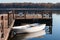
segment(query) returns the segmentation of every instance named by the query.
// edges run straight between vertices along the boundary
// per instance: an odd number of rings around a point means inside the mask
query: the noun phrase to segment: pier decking
[[[12,26],[13,28],[14,21],[15,21],[14,19],[10,27],[10,28],[4,28],[4,37],[2,38],[0,38],[2,40],[7,40],[11,29]],[[0,31],[1,31],[1,30],[0,29]]]
[[[10,33],[11,27],[13,27],[14,23],[15,20],[13,20],[12,19],[10,20],[11,24],[10,25],[8,25],[9,22],[8,22],[9,20],[8,20],[8,14],[0,14],[0,40],[7,40],[9,36],[9,33]],[[11,22],[11,20],[13,21]],[[12,17],[12,16],[11,16]],[[9,26],[9,27],[8,27]]]

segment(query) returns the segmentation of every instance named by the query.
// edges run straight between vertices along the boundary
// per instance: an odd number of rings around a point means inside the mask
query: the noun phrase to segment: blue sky
[[[20,3],[27,2],[38,3],[55,3],[59,2],[60,4],[60,0],[0,0],[0,3],[16,3],[20,2],[18,3],[22,2]]]

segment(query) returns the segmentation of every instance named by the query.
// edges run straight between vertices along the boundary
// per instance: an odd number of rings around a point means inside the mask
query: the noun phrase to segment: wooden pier
[[[52,19],[52,18],[51,14],[24,14],[22,15],[10,13],[11,14],[0,14],[0,40],[7,40],[9,36],[10,31],[13,26],[16,19],[19,20],[24,20],[25,18],[25,20],[38,19]],[[14,18],[14,19],[13,20],[13,18]]]
[[[8,28],[8,20],[6,19],[6,15],[8,18],[8,14],[1,14],[0,17],[0,23],[1,25],[2,22],[2,26],[0,25],[1,27],[0,28],[0,40],[7,40],[9,36],[10,31],[14,24],[14,21],[16,20],[12,20],[12,22]],[[3,19],[2,21],[2,17],[3,15]]]
[[[10,5],[10,4],[8,5],[7,4],[5,5],[5,4],[0,4],[2,6],[0,7],[0,12],[1,14],[0,14],[0,40],[7,40],[9,36],[9,35],[12,26],[13,27],[15,20],[18,20],[19,23],[22,23],[23,22],[25,23],[25,22],[28,23],[28,20],[29,22],[35,22],[37,20],[38,21],[39,20],[40,21],[42,19],[42,20],[49,20],[52,19],[52,13],[51,13],[51,10],[56,10],[56,9],[50,9],[50,8],[34,8],[35,6],[33,8],[29,8],[29,6],[27,8],[20,8],[22,6],[23,7],[23,5],[19,6],[20,4],[18,6],[14,4],[13,5]],[[57,9],[57,10],[60,10],[60,9]],[[17,8],[15,8],[17,6]],[[48,11],[47,13],[46,11]],[[19,26],[21,25],[19,24]],[[37,20],[37,19],[39,19]],[[10,5],[10,6],[9,5]],[[13,6],[14,5],[14,6]],[[1,7],[2,7],[2,8]],[[50,10],[50,11],[49,10]],[[21,20],[22,20],[22,21]]]

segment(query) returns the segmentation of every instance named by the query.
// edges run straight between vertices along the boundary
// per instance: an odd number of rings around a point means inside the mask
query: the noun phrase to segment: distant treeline
[[[60,3],[52,4],[54,3],[0,3],[0,8],[60,8]]]

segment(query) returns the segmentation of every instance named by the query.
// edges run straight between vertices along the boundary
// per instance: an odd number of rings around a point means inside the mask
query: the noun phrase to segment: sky
[[[60,3],[60,0],[0,0],[0,3],[22,3],[27,2],[30,3],[28,2],[35,3]]]

